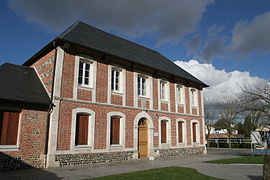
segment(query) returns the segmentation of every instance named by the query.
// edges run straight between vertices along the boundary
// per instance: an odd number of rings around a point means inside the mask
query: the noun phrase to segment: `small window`
[[[197,123],[192,123],[192,127],[193,137],[193,142],[197,142]]]
[[[114,69],[112,69],[111,72],[111,90],[113,91],[120,92],[121,90],[121,71]]]
[[[120,143],[120,117],[116,116],[117,117],[112,116],[114,117],[111,117],[111,128],[110,133],[111,131],[110,136],[110,143],[111,145],[115,144],[119,145]]]
[[[138,95],[141,96],[147,96],[147,84],[146,86],[147,79],[146,78],[142,76],[138,76]]]
[[[161,143],[167,143],[167,121],[165,120],[161,120]]]
[[[178,121],[178,143],[183,143],[183,122],[182,121]]]
[[[87,145],[88,143],[88,127],[89,119],[89,115],[79,114],[77,114],[76,121],[76,132],[75,143],[76,147],[78,145]]]
[[[79,64],[79,69],[78,80],[78,84],[83,85],[90,86],[90,68],[91,64],[83,61],[80,61]]]
[[[180,104],[184,104],[184,87],[181,85],[177,85],[176,89],[176,93],[177,103]]]
[[[0,145],[17,145],[18,128],[19,124],[19,112],[10,112],[0,111]]]
[[[160,84],[160,99],[166,101],[167,99],[167,83],[165,81],[161,81]]]
[[[193,106],[197,106],[197,102],[196,97],[197,99],[196,89],[192,89],[190,90],[191,92],[191,105]]]

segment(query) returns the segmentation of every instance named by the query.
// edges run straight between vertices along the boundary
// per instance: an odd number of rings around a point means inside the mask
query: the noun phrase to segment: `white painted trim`
[[[134,107],[137,108],[138,106],[138,94],[137,90],[138,92],[137,81],[137,73],[135,72],[133,72],[134,84],[133,89],[134,87]]]
[[[162,149],[166,149],[170,147],[171,147],[171,120],[170,118],[165,116],[161,116],[161,118],[160,116],[158,120],[159,134],[159,148]],[[166,142],[168,143],[161,143],[161,121],[163,120],[167,121],[166,124],[166,137],[167,141]]]
[[[191,139],[191,145],[194,146],[199,146],[200,144],[201,135],[200,134],[200,124],[198,120],[191,120],[190,123],[190,128],[191,134],[190,132],[191,136],[190,135]],[[193,126],[192,125],[193,123],[197,123],[196,126],[196,141],[194,144],[193,139],[193,128],[192,130]]]
[[[73,102],[88,104],[91,104],[95,105],[111,107],[127,109],[138,110],[143,110],[140,108],[136,108],[132,106],[126,106],[111,104],[96,102],[87,101],[83,100],[76,100],[69,98],[63,98],[57,97],[56,96],[57,100]],[[203,117],[199,115],[186,114],[182,113],[178,113],[165,111],[161,111],[153,109],[154,110],[147,110],[150,112],[156,112],[160,113],[169,114],[180,115],[190,117],[201,117],[199,118]]]
[[[108,65],[108,83],[107,87],[108,85],[107,96],[107,103],[110,104],[111,104],[111,67],[112,69],[111,65]]]
[[[143,118],[147,119],[148,125],[148,154],[149,158],[155,156],[154,147],[153,134],[154,130],[154,126],[153,121],[150,115],[144,111],[138,113],[135,118],[134,121],[134,140],[134,158],[138,158],[138,124],[140,119]]]
[[[107,132],[106,147],[107,151],[114,151],[123,150],[125,148],[126,130],[126,115],[124,113],[118,112],[111,112],[107,113]],[[112,144],[112,145],[110,144],[111,132],[111,117],[114,116],[119,116],[120,118],[120,128],[119,126],[120,131],[119,140],[119,145]]]
[[[91,151],[91,149],[94,145],[95,126],[95,112],[92,110],[84,108],[77,108],[72,110],[72,117],[70,143],[70,150],[73,151],[77,151],[86,150]],[[76,117],[78,113],[86,114],[89,115],[88,124],[88,141],[87,145],[85,145],[75,146],[76,126]]]
[[[106,145],[106,149],[110,151],[113,150],[121,150],[125,148],[125,139],[126,133],[125,129],[126,123],[126,115],[124,113],[120,112],[111,112],[107,113],[107,132]],[[111,125],[111,117],[114,116],[119,116],[120,118],[120,126],[119,145],[111,145],[110,143]]]
[[[40,81],[43,86],[43,87],[46,91],[49,97],[50,97],[51,94],[49,92],[43,81],[40,76],[36,68],[37,67],[33,67],[33,68],[35,71]],[[53,75],[52,74],[52,76],[53,76]]]
[[[187,133],[188,135],[187,130],[187,125],[186,120],[182,118],[178,118],[177,120],[176,118],[176,141],[177,141],[176,143],[178,147],[187,147]],[[183,139],[183,143],[179,143],[178,138],[179,138],[178,133],[179,135],[178,130],[178,122],[183,122],[182,126],[183,124],[182,130],[183,136],[182,134]]]
[[[205,148],[204,154],[208,153],[207,152],[206,144],[205,129],[205,121],[204,114],[205,116],[204,109],[204,101],[203,94],[203,90],[201,90],[201,109],[202,115],[203,117],[202,118],[203,130],[202,134],[203,132],[203,144]]]
[[[48,154],[49,158],[47,158],[47,166],[53,165],[54,162],[52,162],[50,156],[54,156],[53,155],[56,151],[57,144],[58,124],[59,115],[60,107],[60,101],[55,97],[60,97],[61,92],[62,76],[63,67],[64,57],[64,51],[61,47],[57,47],[56,60],[54,63],[56,63],[54,67],[55,67],[54,71],[55,71],[54,81],[54,85],[53,89],[54,89],[53,95],[54,95],[53,99],[53,103],[55,106],[54,110],[53,111],[50,115],[50,124],[49,131],[48,150]]]
[[[149,109],[153,109],[153,78],[151,75],[149,78],[150,92],[150,96]]]
[[[76,100],[77,98],[78,92],[78,88],[88,89],[92,91],[92,101],[95,102],[96,100],[96,76],[97,62],[90,57],[76,56],[75,57],[74,80],[73,88],[74,86],[73,95],[73,99]],[[89,82],[89,84],[88,86],[84,85],[79,85],[78,82],[79,64],[79,63],[81,60],[90,64]]]

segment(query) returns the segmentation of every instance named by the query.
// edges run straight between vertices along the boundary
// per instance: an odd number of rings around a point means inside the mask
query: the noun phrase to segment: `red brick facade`
[[[54,62],[55,50],[53,50],[39,59],[32,65],[37,71],[48,92],[52,92],[52,81],[60,83],[61,84],[54,84],[54,97],[53,101],[56,106],[50,116],[51,120],[51,124],[49,132],[50,139],[48,143],[49,151],[47,162],[47,166],[58,166],[56,162],[60,157],[62,158],[67,154],[82,154],[117,152],[127,152],[136,158],[138,153],[136,142],[137,142],[136,134],[138,122],[137,117],[146,118],[153,127],[149,127],[149,157],[164,155],[171,149],[175,152],[179,149],[200,148],[204,148],[204,129],[202,97],[201,90],[197,89],[198,95],[198,105],[195,109],[190,106],[190,88],[185,86],[185,104],[181,105],[177,104],[175,91],[176,83],[168,81],[169,92],[168,102],[161,101],[159,97],[159,78],[154,75],[145,74],[149,77],[149,85],[153,86],[149,90],[149,95],[146,97],[138,97],[135,84],[137,80],[137,74],[144,74],[142,71],[126,69],[120,66],[124,75],[123,82],[124,87],[122,92],[118,94],[110,91],[109,63],[102,62],[100,54],[91,53],[84,57],[95,57],[88,59],[93,62],[94,68],[93,87],[88,88],[80,86],[77,82],[78,62],[81,57],[66,52],[60,48],[56,50],[65,53],[61,58],[57,52],[56,61],[61,62],[56,68],[55,78],[53,78]],[[45,150],[45,140],[47,117],[47,112],[27,111],[23,111],[21,121],[19,150],[14,152],[6,152],[9,156],[19,157],[32,165],[43,167],[45,162],[43,158]],[[72,124],[75,116],[74,113],[76,109],[86,109],[96,114],[91,114],[94,125],[92,135],[94,135],[91,147],[80,150],[73,149],[72,141],[73,135]],[[124,143],[119,149],[108,146],[108,114],[112,112],[117,112],[125,115],[125,124],[122,137]],[[170,144],[163,146],[160,141],[160,135],[159,124],[162,117],[167,117],[170,121],[169,133]],[[185,143],[181,144],[177,143],[177,119],[185,120]],[[191,124],[194,119],[199,125],[199,140],[196,144],[192,143]],[[30,114],[37,114],[39,120],[29,119]],[[62,159],[59,165],[66,165]],[[144,113],[145,117],[137,116]],[[58,92],[59,97],[55,96]],[[54,79],[61,79],[58,81]]]

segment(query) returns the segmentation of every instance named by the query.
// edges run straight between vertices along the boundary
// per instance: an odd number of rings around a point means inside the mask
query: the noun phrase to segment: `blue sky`
[[[238,70],[250,72],[251,76],[256,76],[270,80],[269,66],[270,68],[270,0],[195,0],[171,0],[165,1],[159,0],[139,1],[119,0],[114,1],[98,0],[88,1],[80,0],[67,3],[63,0],[55,1],[50,0],[46,1],[30,0],[2,0],[0,3],[0,14],[1,30],[0,37],[1,41],[0,46],[0,64],[7,62],[17,64],[21,64],[77,20],[80,20],[130,40],[141,44],[158,51],[174,61],[178,60],[187,61],[191,59],[195,59],[202,63],[211,63],[215,68],[230,71]]]

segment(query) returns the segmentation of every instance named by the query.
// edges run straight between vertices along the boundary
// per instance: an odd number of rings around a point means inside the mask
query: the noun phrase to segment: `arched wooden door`
[[[139,158],[144,157],[148,157],[148,124],[146,119],[140,119],[138,125],[138,152]]]

